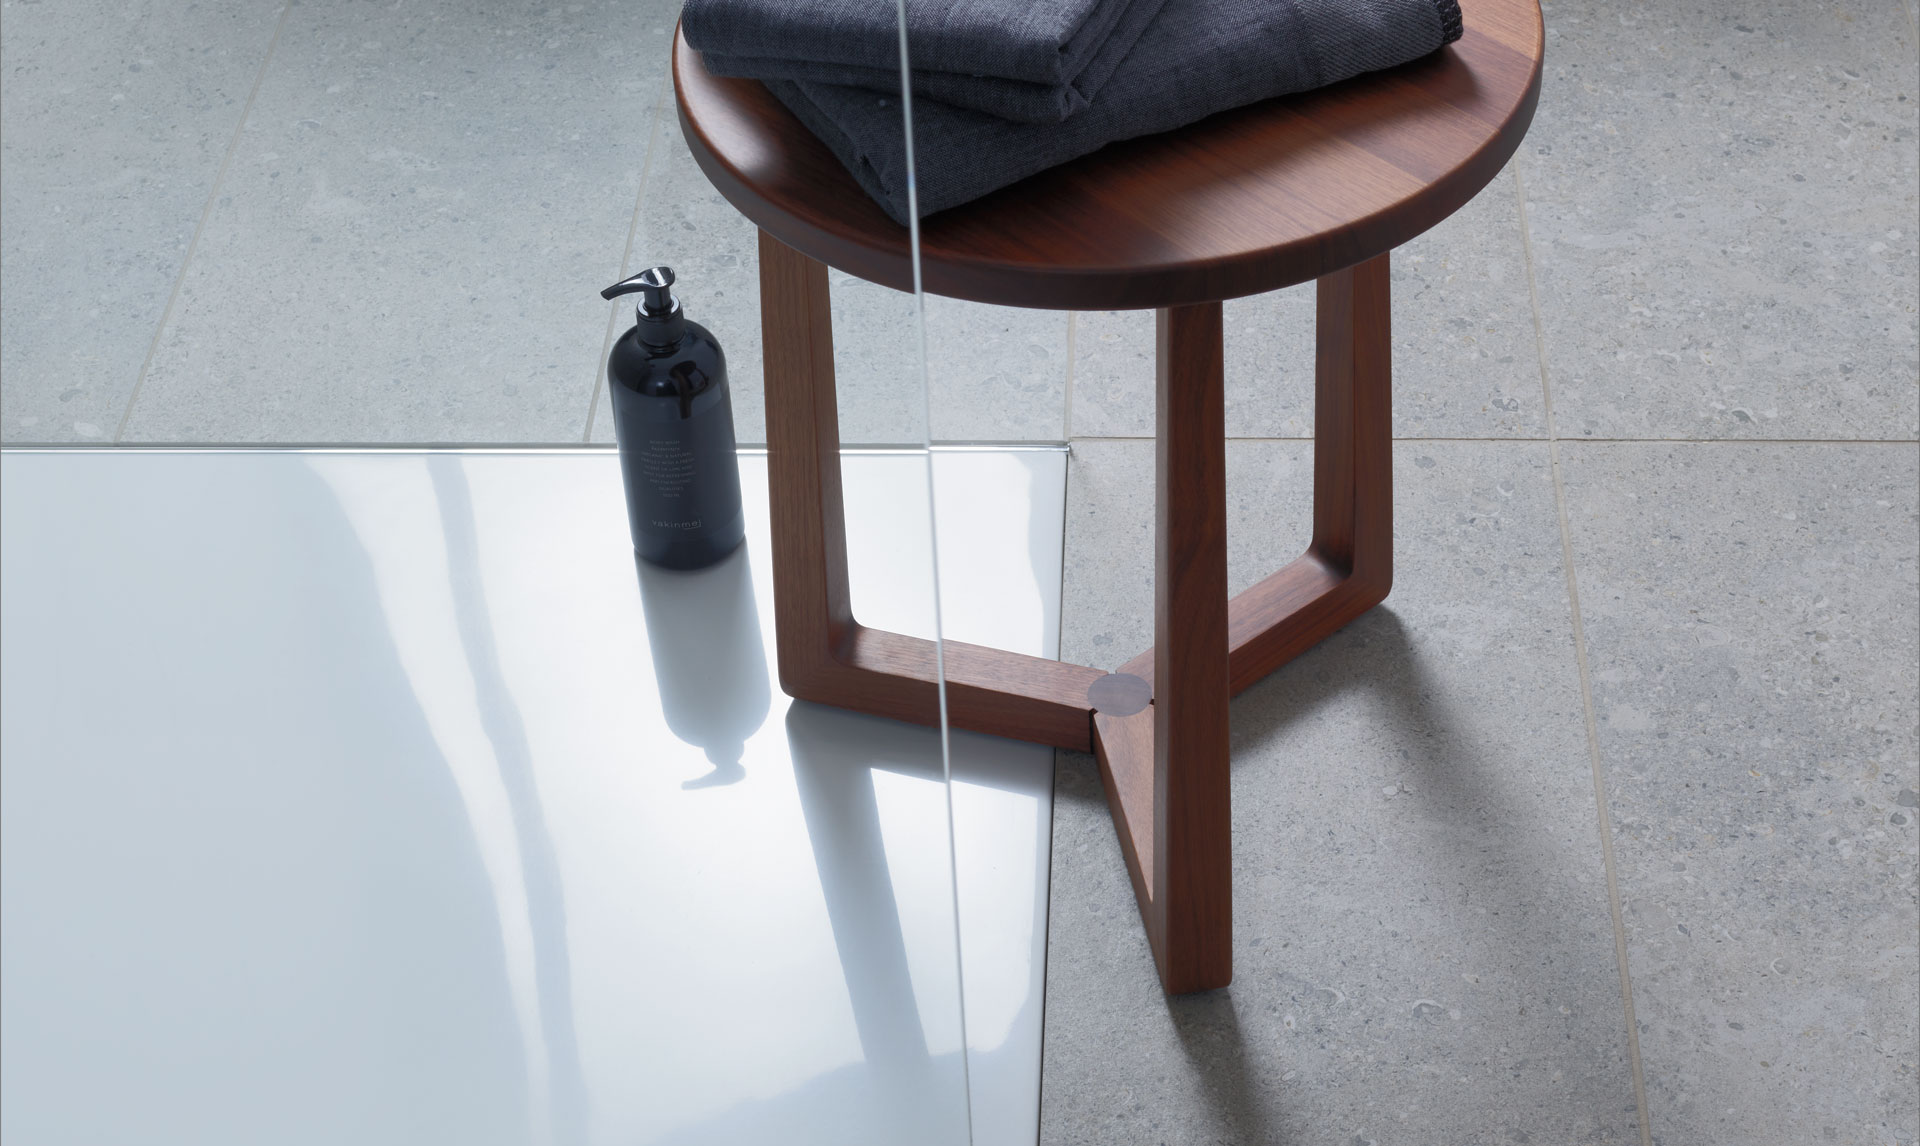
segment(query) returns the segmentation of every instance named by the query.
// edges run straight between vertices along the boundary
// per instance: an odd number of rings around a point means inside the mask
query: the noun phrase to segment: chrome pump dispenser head
[[[681,341],[685,330],[685,322],[679,302],[670,291],[676,279],[670,266],[655,266],[601,291],[602,297],[610,300],[622,295],[637,293],[642,296],[635,310],[636,327],[640,340],[650,348],[672,348]]]

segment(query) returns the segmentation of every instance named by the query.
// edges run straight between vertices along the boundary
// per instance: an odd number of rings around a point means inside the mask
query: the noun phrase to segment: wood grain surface
[[[1120,845],[1157,965],[1165,963],[1159,953],[1164,943],[1164,923],[1156,907],[1153,882],[1155,798],[1153,731],[1155,716],[1151,707],[1124,717],[1097,712],[1093,715],[1093,748],[1100,770]]]
[[[1229,802],[1229,675],[1223,341],[1221,303],[1210,302],[1158,311],[1155,606],[1154,833],[1151,850],[1155,916],[1164,933],[1155,949],[1164,988],[1171,994],[1224,987],[1231,981],[1231,824]]]
[[[1390,256],[1384,255],[1324,277],[1317,284],[1313,531],[1307,553],[1234,597],[1229,605],[1228,638],[1232,691],[1235,696],[1385,599],[1392,585],[1391,345]],[[1144,650],[1119,670],[1156,680],[1155,649]]]
[[[783,690],[793,697],[933,726],[939,719],[939,662],[932,641],[862,626],[853,615],[849,588],[834,379],[829,288],[825,266],[762,232],[759,251],[766,396],[778,674]],[[949,640],[944,647],[948,711],[952,725],[1086,752],[1092,748],[1090,686],[1105,675],[1101,670]]]
[[[1213,116],[1180,131],[1119,143],[922,222],[923,282],[930,293],[1006,305],[1051,309],[1145,309],[1238,297],[1308,281],[1384,253],[1445,219],[1488,183],[1520,144],[1537,100],[1544,41],[1538,0],[1462,0],[1465,30],[1461,41],[1401,67]],[[713,78],[676,32],[673,71],[679,113],[691,151],[710,180],[746,217],[812,258],[883,285],[911,289],[907,231],[887,218],[823,145],[756,81]]]

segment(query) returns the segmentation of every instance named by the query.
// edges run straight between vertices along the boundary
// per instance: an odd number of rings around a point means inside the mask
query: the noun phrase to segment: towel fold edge
[[[915,98],[929,99],[1022,123],[1060,123],[1086,107],[1090,101],[1075,81],[1059,85],[1043,85],[1024,81],[929,70],[912,71]],[[896,94],[899,89],[899,72],[768,58],[739,57],[703,52],[701,59],[710,74],[723,77],[822,84],[859,88],[881,94]]]
[[[760,80],[764,87],[773,95],[841,160],[842,165],[873,201],[896,223],[904,227],[909,225],[904,196],[897,197],[875,169],[870,158],[850,134],[807,95],[802,84],[784,80]]]

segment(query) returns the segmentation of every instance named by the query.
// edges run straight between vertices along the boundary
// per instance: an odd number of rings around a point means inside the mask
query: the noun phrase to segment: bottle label
[[[687,496],[696,472],[695,456],[690,443],[683,437],[647,439],[640,448],[638,459],[647,491],[652,527],[664,529],[696,530],[703,526],[696,507]]]
[[[629,512],[638,548],[644,536],[687,538],[736,523],[740,512],[740,492],[729,397],[723,392],[719,400],[687,418],[653,419],[644,404],[662,399],[615,401],[622,467],[626,478]]]

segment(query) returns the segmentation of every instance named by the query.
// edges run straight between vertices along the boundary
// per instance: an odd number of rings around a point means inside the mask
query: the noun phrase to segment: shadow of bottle
[[[692,572],[662,569],[635,558],[647,632],[662,708],[669,728],[682,742],[703,749],[714,771],[682,784],[683,790],[733,784],[746,776],[741,762],[745,742],[763,725],[771,705],[770,681],[747,547],[743,545],[716,565]]]

